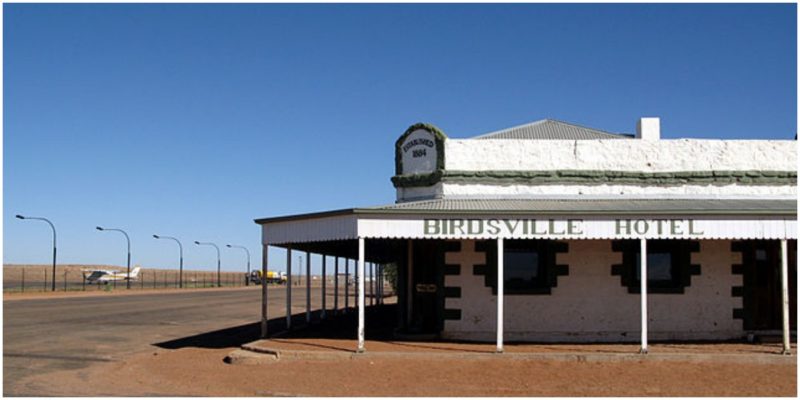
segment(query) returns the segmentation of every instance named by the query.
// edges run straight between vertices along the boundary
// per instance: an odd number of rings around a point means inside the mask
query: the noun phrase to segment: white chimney
[[[649,141],[656,141],[660,139],[660,118],[656,117],[644,117],[639,119],[638,124],[637,122],[636,138]]]

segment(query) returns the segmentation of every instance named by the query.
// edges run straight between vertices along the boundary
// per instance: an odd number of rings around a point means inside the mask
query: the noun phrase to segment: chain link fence
[[[56,269],[55,282],[55,291],[63,291],[113,290],[126,289],[128,283],[124,280],[112,281],[105,283],[89,282],[86,278],[92,273],[88,270],[105,270],[124,273],[128,271],[125,267],[58,265]],[[52,266],[30,265],[23,266],[3,266],[3,289],[4,293],[40,292],[52,290],[53,280]],[[136,278],[130,282],[131,289],[176,289],[180,287],[179,270],[148,269],[142,268]],[[217,287],[217,271],[183,270],[183,288],[208,288]],[[247,285],[246,274],[241,272],[222,271],[219,277],[219,283],[221,287],[239,287]]]

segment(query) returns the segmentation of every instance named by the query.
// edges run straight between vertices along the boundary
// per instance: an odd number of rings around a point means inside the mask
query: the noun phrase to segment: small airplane
[[[119,272],[111,270],[82,270],[84,278],[88,284],[96,283],[97,284],[109,284],[110,282],[117,281],[136,280],[141,267],[136,266],[130,273],[130,277],[127,272]]]

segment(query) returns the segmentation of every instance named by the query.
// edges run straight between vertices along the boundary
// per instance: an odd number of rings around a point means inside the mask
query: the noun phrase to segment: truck
[[[267,283],[272,283],[283,284],[287,282],[287,277],[285,272],[267,271],[266,280]],[[262,284],[262,270],[255,270],[251,272],[249,278],[250,283],[257,284]]]

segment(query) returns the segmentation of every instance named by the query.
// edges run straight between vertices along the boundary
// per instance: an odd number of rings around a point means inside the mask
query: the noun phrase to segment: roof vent
[[[637,124],[636,134],[636,138],[649,141],[655,141],[660,139],[660,118],[656,117],[644,117],[640,118]]]

